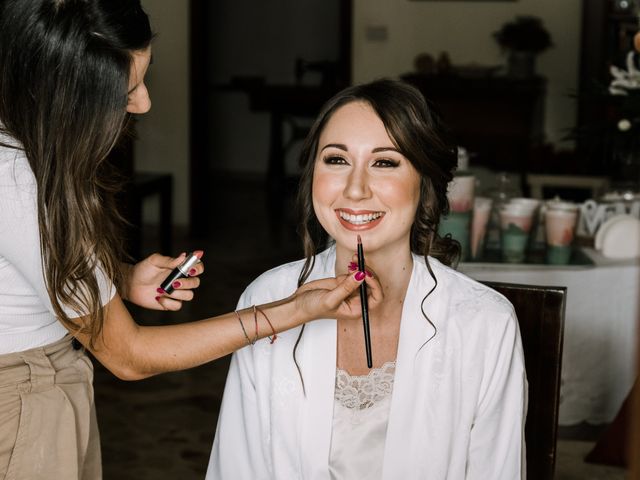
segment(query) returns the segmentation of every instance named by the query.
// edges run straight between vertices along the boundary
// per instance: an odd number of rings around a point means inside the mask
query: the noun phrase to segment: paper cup
[[[470,212],[473,208],[474,204],[475,182],[475,177],[472,175],[460,175],[455,177],[449,184],[448,187],[447,197],[449,201],[450,209],[451,213],[457,213]]]
[[[443,237],[448,234],[454,239],[460,243],[461,251],[461,261],[465,261],[468,256],[469,252],[470,228],[472,211],[462,212],[454,212],[452,211],[446,216],[441,217],[440,223],[438,229],[439,235]]]
[[[476,197],[474,200],[474,205],[471,229],[471,233],[470,250],[471,258],[475,259],[481,257],[484,249],[484,242],[487,226],[490,218],[492,206],[492,199],[485,197]]]
[[[572,246],[578,215],[577,209],[551,208],[545,212],[545,225],[547,248],[547,263],[554,264],[568,264],[572,253]]]
[[[511,203],[502,207],[500,211],[501,235],[501,248],[503,261],[510,263],[520,263],[524,262],[526,255],[526,251],[533,222],[533,216],[534,212],[530,207]]]

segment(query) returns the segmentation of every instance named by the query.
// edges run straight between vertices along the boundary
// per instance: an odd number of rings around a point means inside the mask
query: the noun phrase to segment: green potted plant
[[[517,16],[514,20],[505,24],[497,31],[492,34],[504,52],[508,53],[508,75],[516,77],[528,77],[534,75],[535,71],[535,56],[553,46],[550,34],[543,25],[542,21],[538,17],[532,16]]]

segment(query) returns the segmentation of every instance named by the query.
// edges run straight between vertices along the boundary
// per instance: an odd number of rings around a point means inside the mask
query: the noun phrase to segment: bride
[[[436,234],[440,214],[447,212],[446,189],[456,164],[455,149],[445,142],[437,120],[418,91],[400,82],[383,80],[342,90],[324,106],[302,149],[304,167],[299,194],[306,259],[274,268],[257,278],[240,297],[238,309],[286,296],[306,281],[353,271],[357,237],[361,236],[368,270],[381,284],[385,299],[369,312],[374,369],[367,368],[362,323],[342,318],[319,320],[281,334],[274,344],[264,339],[233,354],[207,475],[207,479],[289,479],[312,478],[355,479],[512,479],[524,477],[524,428],[527,388],[520,334],[513,308],[503,296],[446,266],[458,257],[457,244]]]

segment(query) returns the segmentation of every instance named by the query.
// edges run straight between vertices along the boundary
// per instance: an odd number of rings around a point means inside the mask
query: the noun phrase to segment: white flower
[[[610,72],[613,78],[610,83],[609,88],[610,95],[628,95],[629,90],[640,90],[640,70],[636,69],[634,58],[634,52],[630,51],[627,55],[626,62],[626,70],[620,68],[615,66],[610,66]]]
[[[632,125],[630,121],[627,119],[622,119],[618,122],[617,126],[620,131],[625,132],[631,129]]]

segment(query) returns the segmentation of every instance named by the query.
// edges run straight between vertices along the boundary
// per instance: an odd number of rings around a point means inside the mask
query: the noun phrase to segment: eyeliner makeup
[[[368,368],[372,368],[372,354],[371,347],[370,328],[368,310],[367,289],[365,280],[360,284],[360,296],[362,312],[365,345],[367,364]],[[360,272],[365,272],[365,263],[362,244],[360,234],[357,237],[357,250],[358,268]]]
[[[184,262],[174,269],[161,285],[160,287],[164,292],[166,294],[170,294],[174,291],[173,283],[177,280],[188,276],[191,268],[199,261],[203,254],[203,250],[198,250],[188,254]]]

